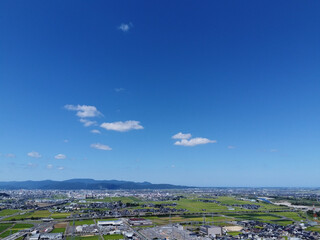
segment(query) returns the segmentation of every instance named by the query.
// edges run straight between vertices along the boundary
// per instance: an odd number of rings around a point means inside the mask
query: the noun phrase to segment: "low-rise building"
[[[153,224],[151,220],[149,220],[142,218],[130,218],[132,219],[128,219],[130,220],[128,221],[130,225],[135,226],[147,225],[151,225]]]
[[[200,233],[204,234],[210,236],[208,235],[214,236],[218,235],[222,235],[222,228],[218,226],[210,225],[212,226],[208,225],[202,225],[204,226],[200,226]]]
[[[123,224],[123,221],[121,220],[114,220],[112,221],[98,221],[98,226],[119,226]]]
[[[40,234],[40,240],[62,240],[63,238],[63,234],[61,233],[42,233],[44,234]]]

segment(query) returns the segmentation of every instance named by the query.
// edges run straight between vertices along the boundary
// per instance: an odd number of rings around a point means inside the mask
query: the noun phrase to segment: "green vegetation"
[[[3,223],[5,224],[0,224],[0,233],[4,231],[13,225],[11,224]]]
[[[100,240],[99,236],[95,235],[97,236],[79,236],[71,237],[67,237],[67,240]]]
[[[36,210],[33,214],[32,212],[31,218],[47,218],[52,214],[47,210],[41,210],[37,211]]]
[[[181,199],[180,201],[176,201],[178,210],[179,209],[186,209],[190,212],[217,212],[228,211],[228,207],[219,205],[220,204],[215,203],[211,203],[203,202],[199,201],[199,199]]]
[[[318,232],[320,233],[320,226],[315,226],[311,227],[309,227],[305,230],[309,231],[313,231]]]
[[[235,236],[239,235],[240,234],[242,233],[240,232],[237,231],[233,232],[228,232],[228,235]]]
[[[34,219],[47,218],[52,214],[47,210],[38,210],[40,211],[30,212],[23,214],[13,216],[3,219],[6,221],[24,220],[25,219]]]
[[[65,218],[71,215],[71,213],[52,213],[50,217],[54,218],[55,219],[60,219]]]
[[[0,233],[0,238],[4,238],[11,235],[12,234],[16,233],[17,232],[19,231],[17,230],[8,230],[6,231],[1,234]]]
[[[64,233],[65,232],[65,228],[55,228],[50,232],[53,233]]]
[[[31,214],[33,213],[24,213],[22,214],[13,216],[9,217],[8,217],[2,220],[9,221],[22,220],[24,219],[31,218]]]
[[[15,230],[22,230],[30,228],[34,226],[35,225],[31,224],[19,223],[20,224],[15,224],[12,229]]]
[[[76,226],[83,225],[87,224],[88,225],[94,224],[94,221],[91,219],[87,220],[75,221],[75,224]],[[73,225],[73,222],[70,222],[70,225]]]
[[[256,221],[263,220],[279,220],[282,218],[274,215],[275,214],[271,214],[256,212],[258,213],[240,213],[242,214],[238,213],[229,213],[224,215],[229,216],[242,220],[258,220]]]
[[[103,236],[104,240],[111,240],[124,239],[123,235],[117,234],[113,234],[115,235],[105,235]]]
[[[20,210],[12,209],[4,209],[6,210],[1,210],[0,213],[0,217],[6,216],[14,214],[18,212],[20,212]]]
[[[291,219],[293,219],[295,221],[300,221],[305,219],[306,218],[302,218],[300,214],[297,212],[276,212],[273,214],[281,216]]]

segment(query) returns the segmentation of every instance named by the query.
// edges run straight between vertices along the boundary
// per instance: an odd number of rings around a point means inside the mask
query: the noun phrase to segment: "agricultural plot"
[[[67,240],[100,240],[100,237],[96,235],[97,236],[81,236],[67,237]]]
[[[18,230],[14,230],[10,229],[11,230],[7,230],[1,234],[0,233],[0,238],[4,238],[13,234],[17,232],[18,232]]]
[[[175,208],[182,209],[186,209],[190,212],[217,212],[228,211],[228,207],[219,205],[220,204],[214,203],[210,203],[202,202],[197,199],[180,199],[182,200],[175,202],[177,203],[177,207]]]
[[[281,220],[281,217],[276,216],[272,214],[261,213],[257,213],[239,214],[234,213],[232,214],[226,214],[227,216],[231,216],[237,219],[242,220],[254,220],[258,221],[273,220]]]
[[[65,228],[55,228],[50,232],[53,233],[64,233],[65,232]]]
[[[181,216],[165,217],[157,217],[153,216],[155,217],[146,217],[146,219],[148,219],[152,221],[155,225],[166,225],[170,223],[184,223],[199,222],[203,222],[203,217]],[[213,218],[211,217],[206,217],[205,219],[206,223],[210,223],[214,222],[215,224],[218,222],[220,222],[231,221],[235,219],[231,217],[215,216]]]
[[[40,211],[36,211],[32,213],[31,218],[47,218],[52,214],[47,210],[38,210]]]
[[[320,234],[320,226],[315,226],[311,227],[309,227],[308,226],[307,231],[312,231],[319,232]]]
[[[87,220],[75,221],[75,226],[83,225],[87,224],[88,225],[94,224],[94,221],[91,219]],[[70,225],[73,225],[73,222],[70,222]]]
[[[12,228],[14,230],[19,230],[17,231],[21,230],[28,229],[34,226],[33,224],[21,223],[17,223],[19,224],[15,224]]]
[[[280,216],[286,217],[287,218],[295,220],[293,221],[298,221],[305,220],[305,218],[301,217],[301,215],[297,212],[276,212],[273,214]]]
[[[34,219],[47,218],[52,214],[49,211],[45,210],[39,210],[39,211],[24,213],[26,214],[17,215],[6,218],[3,220],[10,221],[20,220],[29,219]]]
[[[0,213],[0,217],[7,216],[20,212],[20,210],[12,209],[4,209],[6,210],[1,210]]]
[[[14,225],[10,224],[7,224],[3,223],[4,224],[0,224],[0,233],[5,231],[6,230],[10,227]]]
[[[2,219],[5,221],[9,221],[22,220],[27,219],[29,218],[30,220],[32,213],[25,213],[23,214],[17,215],[5,218],[6,219]]]
[[[72,213],[52,213],[50,217],[54,218],[55,219],[61,219],[69,217],[71,214]]]
[[[104,240],[113,240],[124,239],[124,236],[119,234],[116,234],[112,235],[105,235],[103,236]]]

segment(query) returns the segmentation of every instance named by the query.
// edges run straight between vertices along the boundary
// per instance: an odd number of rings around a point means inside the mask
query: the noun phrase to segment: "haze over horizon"
[[[17,1],[0,1],[1,56],[0,61],[0,164],[0,181],[41,180],[45,179],[60,180],[76,178],[108,179],[206,187],[259,187],[319,187],[320,151],[319,145],[320,133],[320,67],[320,1],[252,1],[191,1],[184,2],[174,1]]]

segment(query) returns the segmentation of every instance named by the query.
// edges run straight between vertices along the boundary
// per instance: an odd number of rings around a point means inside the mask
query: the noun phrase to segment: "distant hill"
[[[12,190],[15,189],[30,189],[53,190],[77,190],[82,189],[95,190],[104,189],[108,190],[125,189],[173,189],[190,188],[186,186],[182,186],[167,184],[154,184],[147,182],[133,182],[129,181],[107,180],[81,179],[69,179],[71,180],[57,181],[50,180],[36,181],[18,181],[0,182],[0,189]]]

